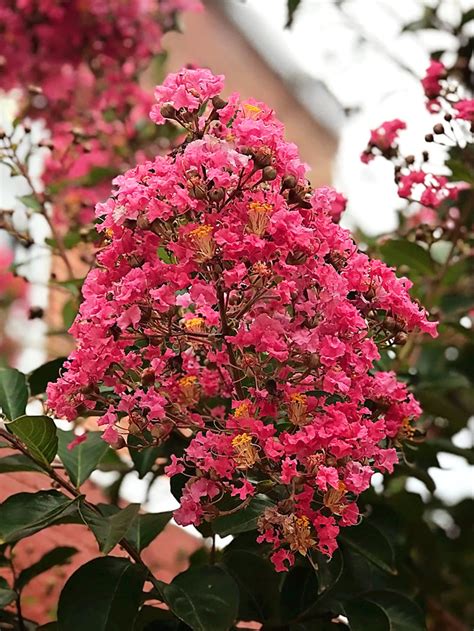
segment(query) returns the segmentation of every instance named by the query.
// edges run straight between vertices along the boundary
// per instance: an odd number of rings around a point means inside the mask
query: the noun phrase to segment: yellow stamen
[[[290,397],[290,402],[288,408],[288,412],[289,420],[295,425],[300,426],[305,424],[307,420],[307,399],[306,395],[298,393],[293,393]]]
[[[204,224],[199,226],[190,232],[188,236],[192,246],[196,253],[195,257],[198,262],[203,262],[212,259],[215,253],[216,245],[212,235],[214,227],[208,224]]]
[[[187,331],[195,333],[196,332],[204,332],[205,328],[205,320],[200,317],[194,317],[184,321],[184,326]]]
[[[256,119],[262,110],[261,109],[261,108],[255,105],[248,103],[244,103],[246,104],[243,104],[244,111],[247,117],[249,118]]]
[[[200,391],[198,379],[195,375],[187,375],[179,380],[178,384],[181,391],[181,402],[185,405],[195,405],[199,401],[200,395]]]
[[[247,433],[243,433],[236,436],[232,439],[231,443],[235,451],[234,460],[236,461],[238,469],[247,469],[252,466],[258,461],[259,457],[257,449],[252,443],[252,437]]]
[[[245,402],[236,407],[234,411],[234,415],[237,419],[238,418],[244,417],[249,415],[249,406],[247,402]]]
[[[270,204],[258,202],[250,202],[248,206],[248,217],[247,230],[251,233],[255,234],[258,236],[262,236],[265,232],[269,222],[270,216],[273,206]]]

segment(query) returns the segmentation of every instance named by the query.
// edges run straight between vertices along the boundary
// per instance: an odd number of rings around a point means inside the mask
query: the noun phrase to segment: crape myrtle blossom
[[[153,100],[150,91],[142,87],[140,77],[156,55],[162,52],[161,40],[165,32],[174,26],[179,11],[200,9],[199,0],[53,0],[4,0],[0,7],[0,20],[2,35],[0,39],[0,90],[20,90],[20,108],[18,120],[41,119],[46,122],[49,138],[42,143],[52,150],[43,173],[46,194],[54,209],[55,222],[65,230],[91,222],[94,217],[91,211],[97,201],[107,197],[112,177],[143,158],[156,153],[156,129],[147,118]],[[144,147],[152,147],[151,153],[143,154]]]
[[[417,204],[416,213],[410,217],[410,224],[415,225],[417,216],[420,223],[439,224],[441,215],[432,213],[443,207],[448,208],[447,227],[451,221],[449,207],[458,199],[460,191],[470,186],[464,182],[452,182],[444,175],[433,173],[429,164],[429,153],[424,151],[420,160],[412,155],[405,155],[401,152],[398,142],[398,133],[406,128],[406,124],[398,118],[382,124],[371,132],[368,144],[361,156],[362,162],[367,163],[379,156],[391,161],[394,166],[394,176],[399,196]],[[474,121],[474,99],[461,99],[459,92],[459,86],[451,81],[444,65],[438,61],[432,61],[424,77],[421,82],[427,99],[427,109],[435,115],[443,114],[443,122],[435,122],[431,133],[426,134],[425,139],[427,143],[439,142],[443,145],[453,142],[461,131],[467,139],[473,131]]]
[[[375,371],[380,349],[405,342],[408,332],[417,329],[436,336],[436,326],[409,296],[410,283],[380,261],[368,258],[337,223],[343,201],[331,188],[312,190],[295,145],[285,140],[283,125],[265,104],[233,95],[226,102],[219,96],[224,79],[203,69],[186,70],[170,75],[158,89],[151,117],[159,123],[172,119],[188,132],[181,145],[169,154],[142,163],[115,179],[113,195],[96,209],[103,241],[97,254],[97,265],[85,280],[81,309],[70,331],[78,342],[58,382],[49,386],[49,404],[58,416],[72,421],[85,412],[99,415],[105,440],[120,448],[130,433],[148,446],[179,436],[186,446],[172,455],[165,471],[183,482],[180,506],[174,513],[178,524],[197,524],[243,509],[264,492],[269,504],[258,519],[259,541],[272,543],[275,568],[285,571],[294,561],[296,552],[304,555],[313,549],[332,555],[340,528],[358,523],[357,496],[369,486],[373,472],[392,472],[401,442],[412,436],[421,407],[394,374]]]

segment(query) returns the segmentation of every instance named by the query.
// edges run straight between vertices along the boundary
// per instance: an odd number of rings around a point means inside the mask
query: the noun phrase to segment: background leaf
[[[58,608],[58,631],[83,631],[87,629],[95,631],[127,631],[133,629],[135,619],[138,613],[146,571],[124,558],[106,557],[93,559],[78,569],[68,580],[60,596]]]
[[[76,499],[71,499],[56,490],[40,491],[36,493],[21,493],[10,496],[0,506],[0,543],[12,543],[37,532],[53,524],[60,518],[73,513],[76,509]]]
[[[100,550],[105,554],[109,554],[119,541],[125,537],[138,514],[140,508],[140,504],[131,504],[124,509],[120,510],[111,515],[105,516],[98,513],[85,506],[81,506],[80,512],[86,525],[92,530],[97,540]]]
[[[234,579],[221,568],[216,566],[199,566],[180,574],[168,585],[164,586],[164,596],[168,605],[175,615],[188,625],[195,631],[228,631],[233,624],[238,614],[239,595],[237,585]]]
[[[59,357],[40,366],[29,374],[28,379],[31,395],[34,396],[45,393],[48,383],[56,381],[60,375],[60,371],[66,359],[65,357]]]
[[[28,397],[28,392],[26,376],[18,370],[11,368],[0,368],[0,406],[7,419],[13,420],[25,413]]]
[[[102,432],[89,432],[85,441],[76,446],[72,449],[68,449],[68,446],[75,437],[74,431],[64,431],[58,430],[58,453],[61,460],[65,467],[71,482],[77,487],[86,481],[109,449],[109,445],[101,438]]]
[[[23,442],[27,448],[29,453],[39,462],[45,465],[49,465],[55,457],[57,452],[58,446],[57,430],[53,420],[46,416],[22,416],[7,424],[8,429]]]
[[[431,275],[434,271],[434,264],[428,251],[416,243],[400,239],[393,239],[384,243],[379,247],[384,260],[388,265],[398,267],[404,265],[408,266],[411,270],[420,274]]]
[[[136,550],[141,551],[151,544],[154,539],[161,533],[172,517],[172,511],[167,512],[138,515],[127,533],[126,539],[135,546]]]
[[[69,562],[71,558],[77,551],[77,549],[73,547],[57,547],[44,554],[36,563],[21,571],[16,581],[15,586],[18,590],[22,590],[32,579],[58,565],[63,565]]]
[[[393,574],[397,573],[394,560],[394,551],[391,544],[381,531],[366,520],[364,520],[359,526],[346,528],[340,538],[345,544],[351,547],[381,569],[389,573]]]
[[[264,498],[257,497],[251,500],[248,506],[244,509],[231,514],[218,517],[213,523],[214,531],[221,536],[233,535],[255,529],[256,527],[258,518],[267,507],[271,505],[270,501]]]
[[[45,471],[29,457],[23,454],[13,454],[0,459],[0,473],[7,473],[25,471],[32,471],[45,473]]]

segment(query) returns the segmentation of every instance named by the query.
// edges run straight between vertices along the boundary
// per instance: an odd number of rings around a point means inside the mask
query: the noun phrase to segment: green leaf
[[[446,166],[451,170],[452,174],[452,179],[458,182],[463,181],[471,184],[474,183],[474,174],[467,164],[460,160],[452,158],[446,161]]]
[[[435,272],[434,263],[430,256],[429,252],[416,243],[401,239],[399,240],[391,240],[384,243],[380,246],[380,251],[384,260],[388,265],[396,267],[404,265],[408,266],[412,271],[424,275],[431,275]]]
[[[0,544],[12,543],[29,536],[55,523],[58,519],[71,514],[76,510],[77,499],[70,499],[58,491],[53,490],[49,491],[40,491],[36,493],[21,493],[8,497],[0,506]]]
[[[137,617],[133,631],[183,631],[182,623],[169,611],[157,607],[147,606],[143,606],[140,610],[138,617]]]
[[[388,539],[384,536],[380,530],[365,520],[360,525],[344,529],[344,534],[340,535],[340,540],[355,550],[379,568],[393,575],[397,574],[394,561],[394,552],[391,544]]]
[[[89,432],[85,441],[76,446],[72,449],[68,449],[68,446],[75,437],[74,431],[64,431],[58,430],[58,453],[72,483],[77,487],[87,480],[92,472],[96,469],[99,462],[105,455],[110,446],[101,438],[102,432]]]
[[[17,595],[15,591],[10,588],[5,578],[0,577],[0,608],[4,607],[8,605],[16,599]]]
[[[237,617],[239,600],[238,587],[233,578],[218,566],[200,566],[180,574],[168,585],[164,586],[164,595],[166,602],[174,614],[193,629],[193,631],[229,631]]]
[[[426,626],[423,613],[419,607],[415,603],[405,596],[395,591],[384,590],[371,593],[366,595],[367,600],[376,604],[385,614],[390,622],[389,631],[426,631]]]
[[[142,596],[142,591],[146,573],[144,569],[124,558],[111,557],[95,558],[82,566],[70,577],[60,595],[58,609],[58,631],[83,631],[87,629],[95,631],[128,631],[132,629],[137,616]]]
[[[292,26],[294,19],[295,13],[301,3],[301,0],[287,0],[287,21],[284,28],[288,28]]]
[[[254,552],[243,550],[239,550],[224,553],[223,563],[238,584],[240,595],[239,618],[264,622],[275,619],[278,614],[279,589],[280,577],[275,571],[271,563]]]
[[[13,420],[25,413],[28,397],[28,392],[26,376],[18,370],[11,368],[0,368],[0,406],[5,417],[9,420]]]
[[[128,438],[129,453],[140,479],[142,479],[152,468],[160,454],[161,450],[159,447],[142,447],[143,443],[134,435],[130,434]]]
[[[18,199],[20,201],[28,208],[32,209],[36,212],[42,212],[42,207],[35,194],[29,194],[27,195],[19,196]]]
[[[462,17],[460,25],[463,26],[467,23],[471,21],[474,21],[474,9],[470,9],[462,15]]]
[[[310,567],[297,565],[290,569],[284,578],[284,580],[281,591],[281,605],[282,615],[284,620],[290,620],[297,617],[314,605],[318,595],[318,583],[317,576],[314,570]]]
[[[60,374],[60,371],[67,357],[60,357],[42,365],[30,373],[28,377],[28,381],[30,388],[31,395],[34,396],[45,393],[48,384],[57,380]]]
[[[376,604],[367,600],[360,600],[358,599],[344,604],[345,612],[348,618],[349,624],[351,631],[391,631],[389,619],[382,609]]]
[[[73,547],[68,547],[58,547],[51,550],[44,554],[36,563],[21,571],[16,581],[15,588],[21,591],[32,579],[54,567],[63,565],[69,562],[71,558],[77,551],[77,549]]]
[[[62,312],[63,323],[66,330],[68,330],[72,325],[76,317],[78,309],[78,302],[73,298],[65,302]]]
[[[153,542],[154,539],[161,533],[172,517],[172,511],[168,511],[170,512],[154,513],[139,515],[131,527],[127,534],[127,540],[140,552]]]
[[[248,506],[244,509],[231,514],[218,517],[213,523],[214,531],[221,536],[233,535],[255,529],[256,527],[258,518],[262,513],[271,503],[266,499],[256,497],[255,499],[252,499]]]
[[[0,459],[0,474],[5,473],[28,471],[41,472],[45,473],[43,469],[30,458],[22,454],[14,454]]]
[[[103,516],[84,505],[80,507],[80,512],[86,525],[92,530],[97,540],[100,549],[104,554],[108,554],[117,545],[119,541],[125,537],[138,514],[140,508],[140,504],[131,504],[125,508],[109,516]]]
[[[7,424],[7,428],[24,443],[29,453],[40,463],[48,466],[56,456],[58,447],[57,431],[53,420],[46,416],[22,416]]]

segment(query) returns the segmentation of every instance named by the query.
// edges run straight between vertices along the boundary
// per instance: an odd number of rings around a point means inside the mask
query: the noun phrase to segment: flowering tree
[[[470,369],[465,363],[471,343],[470,321],[472,288],[466,273],[472,260],[472,164],[455,153],[470,151],[472,103],[450,79],[448,69],[434,62],[423,82],[431,110],[443,119],[425,139],[430,143],[452,130],[457,142],[449,149],[451,176],[433,172],[428,157],[403,156],[397,140],[406,125],[397,119],[373,130],[363,161],[381,156],[394,161],[396,185],[415,211],[403,214],[399,232],[369,245],[378,258],[361,251],[339,221],[346,200],[330,188],[312,190],[296,147],[284,139],[283,125],[265,104],[239,97],[221,98],[224,78],[204,69],[184,69],[156,87],[148,139],[158,138],[164,125],[175,140],[166,154],[157,155],[153,140],[138,154],[129,135],[122,139],[127,152],[123,162],[106,161],[120,171],[108,200],[97,204],[95,226],[79,234],[93,235],[96,261],[82,285],[80,306],[70,331],[78,343],[67,360],[54,360],[25,376],[12,367],[0,371],[0,402],[6,424],[0,433],[4,446],[13,450],[0,459],[0,472],[34,470],[54,489],[13,495],[0,505],[0,556],[11,571],[0,583],[1,621],[20,629],[38,628],[22,614],[22,591],[28,580],[69,558],[72,550],[50,553],[19,574],[15,569],[15,544],[38,531],[64,522],[81,524],[95,535],[101,555],[78,568],[65,584],[58,603],[57,622],[42,629],[189,629],[216,631],[258,625],[265,629],[423,630],[427,610],[431,628],[462,628],[454,589],[438,604],[422,564],[429,563],[431,531],[415,519],[431,517],[437,501],[423,510],[403,488],[407,475],[418,477],[433,491],[428,469],[440,448],[466,455],[449,440],[469,417]],[[189,559],[190,568],[168,583],[159,581],[140,555],[171,519],[171,513],[144,514],[139,505],[93,504],[82,487],[93,471],[105,467],[151,479],[166,475],[179,505],[173,516],[178,525],[195,525],[204,537],[203,548]],[[77,59],[67,47],[65,63],[80,81],[82,60],[93,74],[92,90],[110,90],[116,75],[108,72],[132,58],[140,62],[147,39],[138,37],[136,13],[117,22],[131,36],[130,51],[120,52],[125,40],[108,41],[110,21],[99,46],[87,44],[87,28]],[[48,162],[45,195],[33,189],[28,202],[56,228],[51,245],[64,260],[68,284],[78,286],[68,252],[68,235],[77,223],[91,220],[89,212],[67,215],[63,230],[51,217],[63,217],[70,177],[62,172],[65,162],[57,158],[57,172]],[[63,149],[77,148],[80,161],[95,150],[113,151],[107,133],[136,121],[132,110],[114,110],[106,121],[102,106],[92,99],[91,152],[84,150],[85,137],[69,129]],[[16,128],[4,136],[6,163],[29,179],[28,166],[14,149]],[[85,15],[92,20],[92,33],[102,32],[103,4],[94,2]],[[378,494],[368,488],[374,472],[384,474],[384,490]],[[34,417],[25,410],[30,399],[43,403],[44,414]],[[52,417],[71,421],[69,432],[58,429]],[[58,103],[59,115],[67,126],[71,112]],[[131,11],[147,5],[120,5],[113,10]],[[87,59],[89,49],[101,51],[97,62]],[[404,266],[410,280],[387,265]],[[70,19],[51,2],[59,21]],[[90,198],[97,202],[102,194],[93,185]],[[48,121],[54,140],[56,127],[55,117]],[[225,547],[219,537],[233,536]]]

